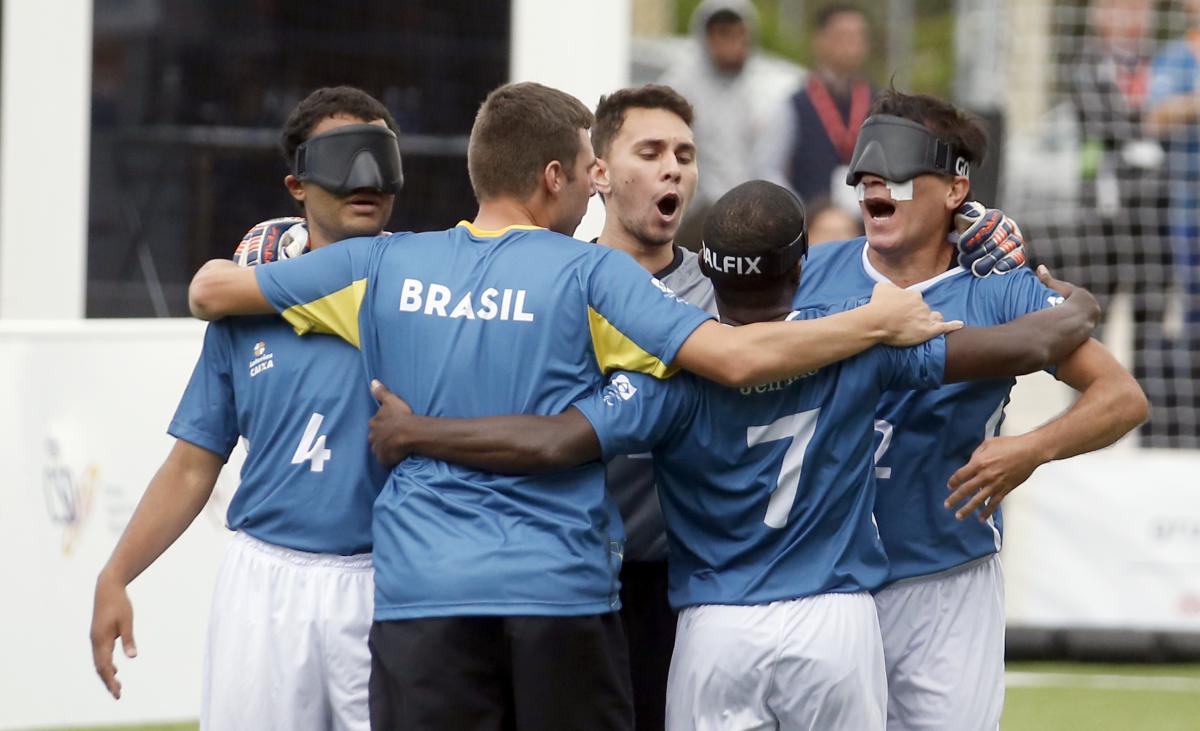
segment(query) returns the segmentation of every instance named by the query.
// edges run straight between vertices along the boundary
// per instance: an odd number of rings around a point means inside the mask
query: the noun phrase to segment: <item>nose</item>
[[[675,155],[671,154],[666,154],[662,156],[663,161],[662,170],[663,179],[678,182],[681,178],[681,167]]]

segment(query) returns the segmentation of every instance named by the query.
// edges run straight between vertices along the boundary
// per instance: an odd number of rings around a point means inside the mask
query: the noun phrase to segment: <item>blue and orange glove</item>
[[[231,258],[240,266],[245,267],[298,257],[308,249],[308,233],[302,217],[283,217],[263,221],[251,228],[244,236]]]
[[[968,201],[957,210],[954,219],[957,236],[958,263],[977,277],[982,278],[994,273],[1002,275],[1019,268],[1027,262],[1023,238],[1020,229],[1014,221],[998,209],[988,209],[978,202]]]

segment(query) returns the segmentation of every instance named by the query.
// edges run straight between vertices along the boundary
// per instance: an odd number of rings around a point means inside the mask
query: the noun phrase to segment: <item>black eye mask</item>
[[[343,196],[359,189],[370,189],[385,193],[398,193],[403,185],[403,173],[396,135],[387,128],[371,124],[355,124],[339,127],[310,138],[297,148],[294,161],[293,173],[298,180],[314,183],[334,194]]]
[[[889,115],[874,115],[866,120],[861,127],[848,170],[846,180],[847,185],[856,186],[864,174],[876,175],[886,180],[897,182],[905,182],[926,173],[969,177],[970,166],[967,160],[953,145],[937,136],[925,127],[908,119]]]

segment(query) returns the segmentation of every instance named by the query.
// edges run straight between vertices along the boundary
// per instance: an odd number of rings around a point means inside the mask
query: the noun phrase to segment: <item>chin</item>
[[[873,250],[881,252],[890,252],[902,248],[903,244],[903,237],[899,232],[893,231],[872,231],[871,225],[866,227],[866,235],[869,246]]]
[[[638,241],[645,245],[656,246],[664,246],[672,243],[678,230],[678,225],[674,224],[666,227],[652,223],[648,225],[640,227],[633,232]]]

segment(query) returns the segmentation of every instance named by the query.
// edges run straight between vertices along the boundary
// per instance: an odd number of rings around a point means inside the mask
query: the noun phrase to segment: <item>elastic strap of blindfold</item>
[[[732,283],[744,282],[749,283],[777,278],[789,272],[799,260],[807,255],[808,245],[807,221],[804,228],[798,237],[785,247],[755,254],[728,254],[712,247],[706,242],[701,242],[700,259],[700,267],[703,273],[710,278]]]

